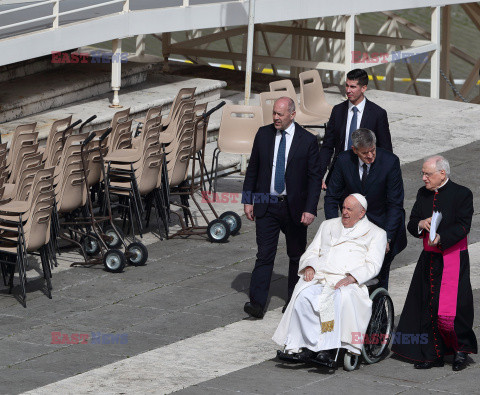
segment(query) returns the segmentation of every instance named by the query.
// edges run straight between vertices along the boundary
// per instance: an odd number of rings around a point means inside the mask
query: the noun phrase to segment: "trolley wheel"
[[[103,259],[104,266],[107,271],[118,273],[122,271],[126,264],[126,258],[123,252],[119,250],[115,249],[111,249],[106,252]]]
[[[215,219],[208,224],[207,231],[207,235],[211,242],[220,243],[226,242],[230,234],[230,226],[225,220],[221,219]]]
[[[360,355],[353,354],[348,351],[345,351],[343,362],[344,370],[348,371],[352,371],[356,369],[359,364],[360,359]]]
[[[128,258],[128,262],[130,265],[139,266],[144,266],[148,258],[148,251],[145,245],[139,242],[134,242],[130,244],[129,244],[126,250],[127,252],[132,254],[132,256]]]
[[[394,321],[394,308],[393,303],[387,291],[383,288],[378,288],[371,294],[370,298],[372,301],[372,316],[366,331],[363,348],[362,349],[362,355],[366,363],[371,364],[378,362],[385,355],[392,336]]]
[[[124,239],[124,235],[121,230],[117,227],[115,227],[115,229],[111,226],[107,226],[107,227],[104,232],[104,235],[107,236],[104,240],[107,245],[110,249],[115,249],[121,246],[122,244],[122,240]]]
[[[95,233],[90,231],[87,235],[83,236],[82,235],[81,243],[85,252],[88,256],[92,256],[97,255],[100,251],[101,248],[100,243]]]
[[[242,225],[241,218],[238,214],[232,211],[228,211],[226,212],[225,212],[220,215],[220,219],[222,219],[226,221],[230,227],[230,234],[231,236],[235,236],[240,230]]]

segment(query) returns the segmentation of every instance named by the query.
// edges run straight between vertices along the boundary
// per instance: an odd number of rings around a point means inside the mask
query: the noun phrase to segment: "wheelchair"
[[[365,334],[363,347],[361,352],[361,356],[366,364],[373,364],[378,362],[386,355],[392,336],[394,324],[394,308],[392,300],[386,289],[378,286],[379,280],[375,278],[366,282],[372,302],[372,315]],[[359,365],[361,360],[360,355],[355,355],[344,349],[338,349],[336,355],[334,368],[338,368],[338,362],[343,359],[343,366],[345,371],[354,371]]]
[[[363,347],[360,355],[353,354],[344,348],[338,348],[336,352],[335,358],[328,362],[324,362],[320,363],[310,359],[308,362],[317,366],[321,365],[336,370],[343,361],[343,368],[347,371],[353,371],[359,366],[362,357],[366,364],[372,364],[381,360],[387,353],[388,348],[392,338],[394,323],[394,308],[392,300],[386,289],[378,286],[379,280],[375,278],[365,283],[369,291],[370,297],[372,301],[372,315],[363,339]]]

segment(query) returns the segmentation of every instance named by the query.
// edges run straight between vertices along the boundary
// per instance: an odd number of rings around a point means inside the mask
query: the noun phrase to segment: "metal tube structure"
[[[112,52],[113,52],[111,61],[112,75],[111,85],[114,93],[112,103],[109,107],[118,108],[122,107],[119,101],[119,92],[121,85],[121,63],[122,39],[115,39],[112,43]]]
[[[246,63],[245,86],[245,105],[249,105],[251,90],[252,65],[253,59],[254,30],[255,12],[255,0],[249,0],[249,16],[247,36],[247,46]],[[241,163],[241,174],[245,174],[246,168],[246,156],[242,154]]]
[[[439,6],[432,8],[431,21],[431,41],[437,47],[433,52],[431,60],[431,76],[430,97],[437,99],[440,97],[440,59],[441,37],[440,31],[441,29],[441,11]]]

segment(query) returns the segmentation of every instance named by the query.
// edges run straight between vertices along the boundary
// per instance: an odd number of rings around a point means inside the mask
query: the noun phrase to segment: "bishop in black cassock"
[[[425,186],[419,189],[407,228],[412,235],[423,239],[423,249],[415,269],[394,340],[392,351],[398,355],[414,361],[416,369],[426,369],[436,366],[443,366],[443,355],[454,354],[453,370],[461,370],[466,366],[468,353],[477,353],[477,341],[472,328],[474,316],[473,297],[470,280],[469,257],[467,245],[467,236],[470,230],[473,213],[473,195],[469,189],[453,182],[447,177],[450,171],[448,162],[443,157],[437,156],[429,159],[423,164],[422,175]],[[438,211],[443,215],[437,230],[434,242],[429,242],[430,223],[433,211]]]

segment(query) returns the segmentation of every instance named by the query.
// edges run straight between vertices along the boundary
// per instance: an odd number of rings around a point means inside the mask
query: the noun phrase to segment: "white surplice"
[[[350,228],[344,228],[340,218],[323,221],[314,239],[300,260],[299,273],[300,277],[291,299],[272,339],[287,350],[296,351],[300,348],[306,347],[313,351],[344,347],[355,353],[360,353],[362,345],[351,341],[357,333],[365,334],[371,315],[371,302],[365,282],[377,276],[383,263],[387,241],[386,232],[372,223],[365,217]],[[334,287],[336,283],[345,277],[349,272],[358,282],[335,290],[334,297],[335,318],[333,331],[322,333],[320,327],[321,323],[319,301],[319,296],[324,286]],[[315,270],[314,279],[308,282],[303,279],[304,271],[309,265]]]

